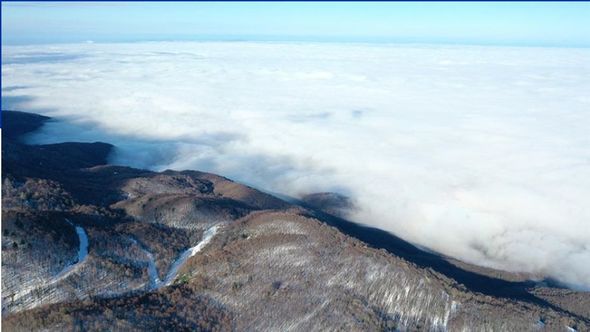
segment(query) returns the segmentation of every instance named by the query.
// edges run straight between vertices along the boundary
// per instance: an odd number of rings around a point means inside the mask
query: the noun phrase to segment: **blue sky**
[[[590,3],[571,2],[537,3],[318,3],[301,2],[281,3],[158,3],[10,3],[2,2],[2,44],[15,44],[75,42],[90,40],[98,42],[157,40],[241,39],[367,41],[487,44],[578,46],[590,46]]]

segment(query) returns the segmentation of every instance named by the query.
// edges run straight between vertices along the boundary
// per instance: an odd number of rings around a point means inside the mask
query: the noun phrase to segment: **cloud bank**
[[[67,120],[51,124],[32,141],[105,140],[119,146],[112,162],[153,169],[196,169],[215,172],[266,190],[294,196],[319,191],[336,191],[353,197],[359,209],[351,219],[385,229],[424,247],[477,264],[553,278],[575,287],[590,288],[590,49],[306,43],[252,43],[248,42],[186,43],[147,43],[4,47],[2,74],[3,96],[23,110],[31,110]]]

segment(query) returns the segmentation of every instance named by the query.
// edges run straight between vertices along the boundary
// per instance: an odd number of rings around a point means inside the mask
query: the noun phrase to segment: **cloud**
[[[119,146],[112,162],[155,169],[197,169],[219,173],[269,191],[295,196],[316,191],[337,191],[351,196],[359,208],[352,219],[383,228],[422,246],[478,264],[553,278],[577,287],[590,288],[590,134],[590,98],[590,49],[388,45],[382,44],[260,43],[246,42],[190,43],[148,43],[5,47],[5,58],[34,60],[5,62],[1,71],[6,86],[21,86],[17,91],[4,90],[4,95],[22,98],[21,108],[39,111],[66,121],[51,124],[34,141],[103,140]],[[36,53],[60,61],[43,61]]]

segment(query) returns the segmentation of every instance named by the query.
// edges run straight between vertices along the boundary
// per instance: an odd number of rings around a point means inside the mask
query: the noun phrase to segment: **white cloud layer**
[[[556,279],[574,286],[590,289],[590,49],[581,49],[355,44],[221,42],[217,43],[146,43],[3,47],[3,97],[20,102],[17,107],[64,118],[76,125],[52,124],[34,140],[40,142],[101,139],[119,145],[113,162],[155,169],[196,169],[215,172],[270,191],[293,195],[319,191],[338,191],[354,197],[360,209],[352,219],[386,229],[410,241],[469,262]]]

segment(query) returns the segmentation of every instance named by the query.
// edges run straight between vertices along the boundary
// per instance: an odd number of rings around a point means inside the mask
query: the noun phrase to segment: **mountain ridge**
[[[107,158],[113,146],[107,143],[65,143],[35,146],[23,144],[20,137],[41,127],[48,118],[27,113],[2,111],[3,213],[3,323],[16,330],[29,330],[35,326],[26,319],[30,314],[39,328],[53,330],[63,328],[57,321],[43,321],[42,317],[61,316],[73,325],[92,330],[113,326],[131,330],[133,325],[156,329],[160,320],[172,329],[283,329],[434,330],[459,330],[465,327],[480,327],[494,330],[543,328],[553,330],[569,327],[584,331],[590,324],[590,317],[584,309],[589,293],[574,292],[582,301],[582,309],[567,299],[572,291],[553,288],[553,292],[528,281],[511,281],[460,268],[443,257],[423,251],[385,231],[353,223],[308,200],[288,202],[217,175],[195,171],[173,171],[155,172],[107,164]],[[221,228],[207,246],[181,266],[174,285],[150,291],[149,265],[165,272],[181,253],[201,241],[205,231],[215,225]],[[75,232],[65,223],[66,218],[86,231],[90,240],[88,260],[71,276],[48,287],[43,286],[76,247]],[[41,246],[28,246],[46,233],[61,241],[55,258],[44,254]],[[191,300],[204,311],[211,311],[210,317],[179,315],[182,311],[175,301],[185,304]],[[24,270],[41,281],[31,283],[29,292],[15,299]],[[167,316],[158,316],[149,306],[152,300],[171,309]],[[268,314],[257,318],[253,308],[268,310]],[[114,318],[107,313],[118,307],[122,313]],[[23,257],[29,257],[33,264],[22,267]],[[50,239],[42,245],[58,249]],[[24,231],[28,225],[38,230],[29,234]],[[290,318],[285,317],[290,310],[296,313]],[[320,202],[330,196],[320,195]],[[144,317],[141,323],[134,315]]]

